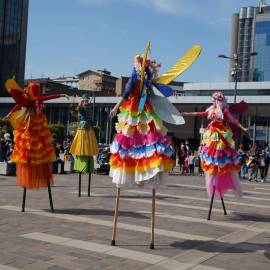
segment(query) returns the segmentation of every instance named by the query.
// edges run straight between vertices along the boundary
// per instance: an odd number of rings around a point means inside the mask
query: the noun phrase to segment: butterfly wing
[[[194,46],[190,48],[180,60],[168,70],[163,74],[156,79],[156,81],[157,83],[168,84],[175,79],[191,66],[196,60],[200,54],[202,49],[201,46],[197,45],[194,45]]]
[[[168,123],[174,124],[177,125],[181,125],[185,123],[185,121],[183,117],[182,117],[180,113],[176,108],[168,99],[161,96],[155,95],[153,92],[150,96],[150,102],[155,112],[160,118],[162,120]]]

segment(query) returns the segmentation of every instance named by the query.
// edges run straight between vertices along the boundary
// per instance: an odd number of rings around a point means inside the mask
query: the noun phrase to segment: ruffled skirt
[[[73,140],[72,144],[70,148],[70,153],[77,156],[93,156],[98,154],[98,147],[96,139],[95,134],[92,128],[87,129],[83,128],[78,128],[75,136]]]
[[[211,198],[215,186],[216,190],[215,195],[219,197],[223,197],[226,192],[230,189],[234,191],[239,195],[241,195],[240,179],[239,178],[238,173],[240,169],[240,160],[238,155],[235,149],[234,141],[232,138],[232,131],[227,127],[220,122],[216,122],[208,126],[203,136],[200,153],[201,161],[201,167],[205,173],[206,181],[206,185],[208,194]]]
[[[36,188],[47,187],[53,183],[51,168],[51,162],[55,160],[55,151],[54,147],[51,143],[51,133],[47,125],[47,120],[45,115],[41,113],[37,114],[32,114],[20,123],[19,127],[14,130],[14,137],[15,145],[11,156],[11,160],[16,163],[17,184],[28,189]]]
[[[145,105],[145,110],[141,113],[137,112],[138,104],[138,99],[133,97],[123,102],[118,115],[118,123],[116,123],[116,127],[117,133],[110,148],[112,154],[110,160],[110,175],[113,179],[112,182],[118,187],[133,187],[156,188],[165,181],[164,173],[169,172],[173,165],[173,160],[171,159],[172,151],[169,146],[171,139],[166,135],[167,130],[148,102]]]

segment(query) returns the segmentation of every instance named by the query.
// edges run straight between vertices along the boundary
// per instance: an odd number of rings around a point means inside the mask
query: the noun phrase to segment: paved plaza
[[[91,198],[87,197],[87,176],[83,176],[82,197],[77,196],[78,174],[55,175],[55,184],[52,190],[55,213],[50,212],[47,190],[27,191],[26,206],[26,212],[21,213],[21,203],[23,191],[20,187],[16,186],[15,177],[0,176],[0,270],[38,269],[65,270],[71,269],[82,270],[86,269],[123,270],[155,269],[160,270],[184,269],[203,270],[229,270],[249,269],[266,270],[270,269],[270,183],[251,183],[243,181],[244,196],[240,199],[231,194],[226,194],[225,199],[228,215],[224,217],[221,202],[215,199],[211,221],[206,220],[209,204],[204,185],[204,177],[183,176],[176,174],[168,177],[167,185],[157,190],[155,245],[154,251],[149,249],[150,233],[151,190],[121,190],[120,211],[116,242],[116,247],[110,246],[114,213],[115,191],[108,176],[98,175],[92,175]]]

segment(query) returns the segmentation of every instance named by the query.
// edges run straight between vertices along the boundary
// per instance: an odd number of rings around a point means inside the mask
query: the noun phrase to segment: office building
[[[4,84],[7,79],[15,75],[18,82],[19,82],[22,86],[24,82],[25,64],[26,48],[27,30],[28,12],[29,0],[0,0],[0,89],[4,89]],[[1,96],[9,96],[5,91],[1,91]]]
[[[257,7],[250,6],[248,7],[241,7],[239,13],[233,14],[232,21],[231,44],[231,56],[237,55],[239,67],[238,74],[237,72],[238,81],[246,82],[247,81],[270,81],[270,6],[267,5],[266,1],[260,1]],[[229,72],[229,80],[233,82],[232,71],[236,62],[231,61]],[[258,52],[256,56],[252,57],[249,55],[253,52]]]

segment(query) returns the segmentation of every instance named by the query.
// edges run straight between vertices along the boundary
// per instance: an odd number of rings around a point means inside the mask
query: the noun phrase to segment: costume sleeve
[[[45,101],[58,98],[61,97],[61,94],[53,94],[51,95],[45,96],[41,96],[37,98],[39,101]]]
[[[125,87],[125,89],[122,96],[125,100],[126,99],[128,98],[131,91],[135,86],[137,81],[137,76],[136,71],[134,68],[130,78],[129,79]]]
[[[228,109],[225,109],[224,112],[225,115],[228,120],[232,123],[238,126],[240,124],[238,120],[233,117],[231,113],[230,113]]]
[[[17,104],[22,107],[29,107],[30,103],[30,101],[24,92],[20,90],[15,89],[11,89],[10,92],[10,93],[15,101],[16,103]]]
[[[204,111],[202,112],[196,112],[196,116],[202,117],[206,117],[208,114],[208,112]]]

